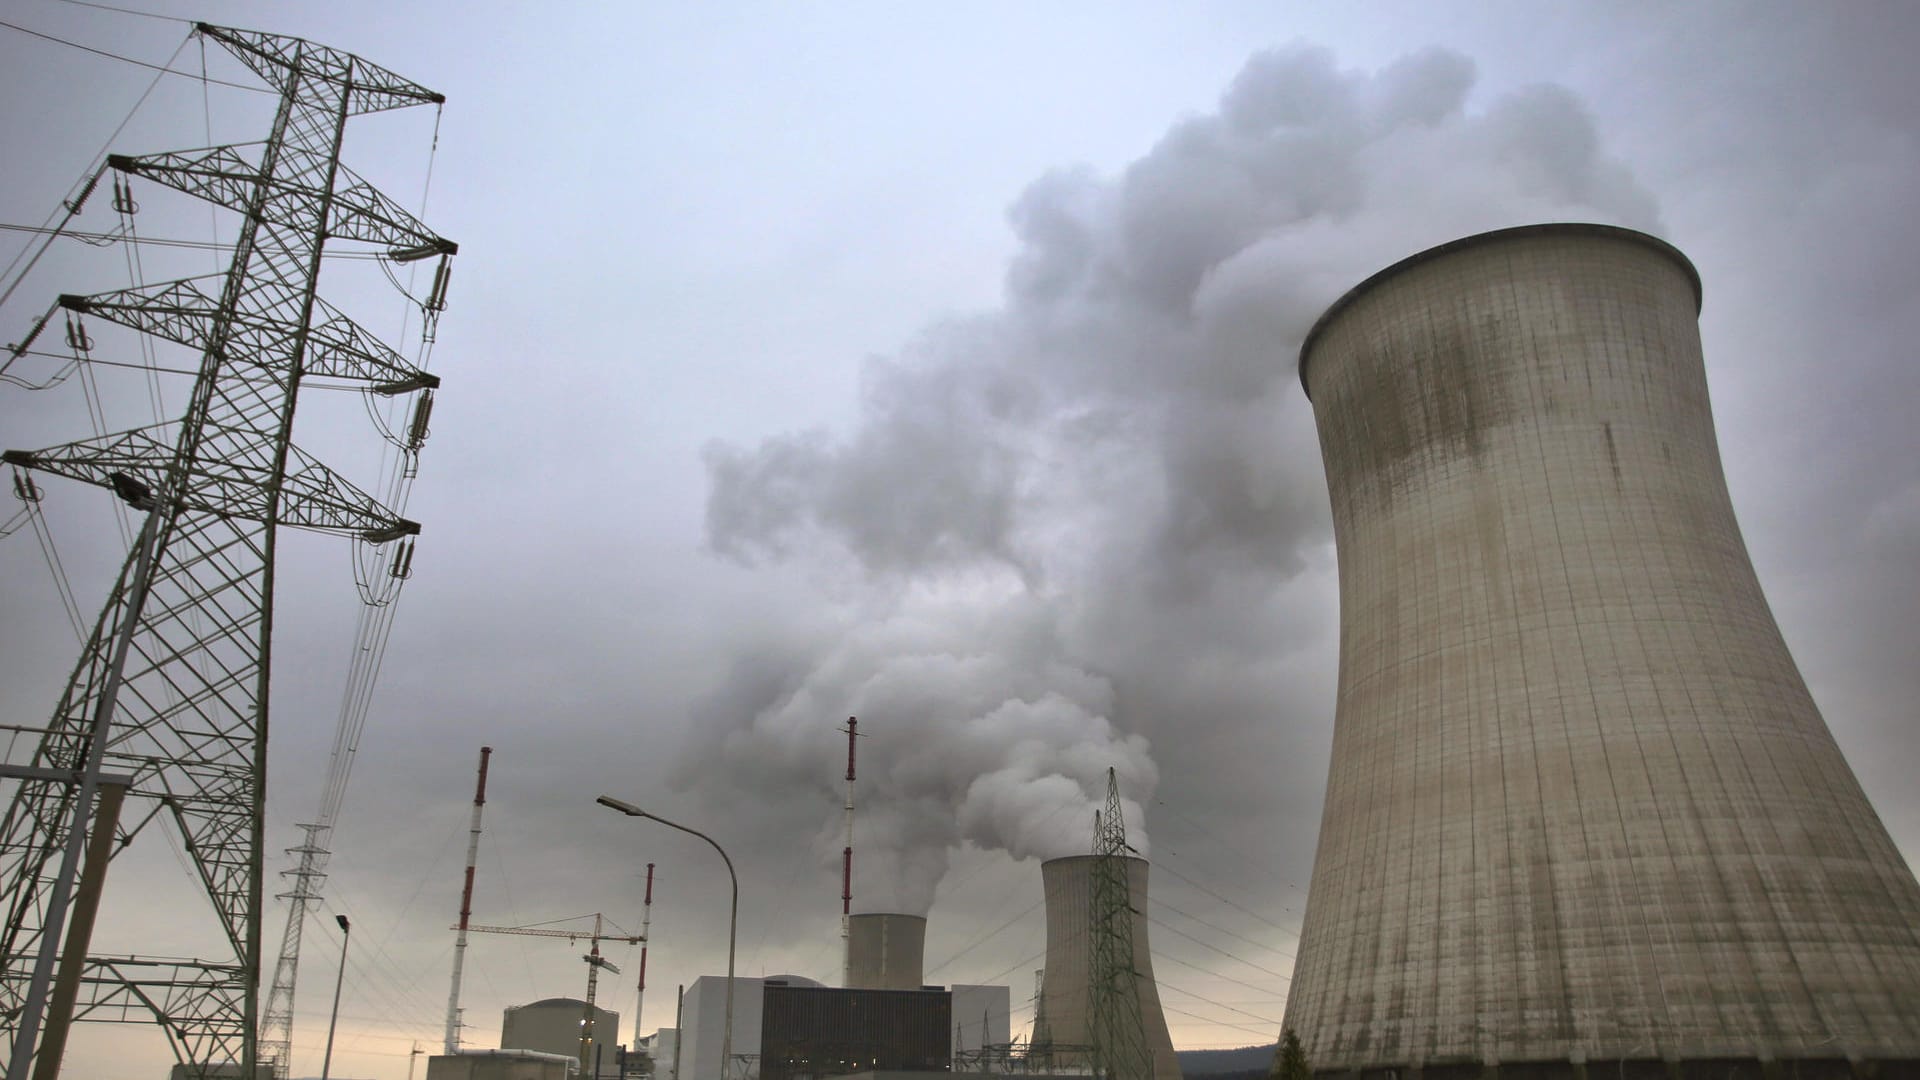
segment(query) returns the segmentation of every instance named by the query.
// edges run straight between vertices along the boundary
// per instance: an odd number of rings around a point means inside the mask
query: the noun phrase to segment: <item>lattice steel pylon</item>
[[[1127,858],[1133,850],[1127,843],[1115,771],[1110,767],[1105,811],[1096,813],[1093,845],[1094,865],[1089,928],[1092,935],[1089,1024],[1094,1075],[1105,1080],[1151,1080],[1155,1069],[1143,1026],[1134,949],[1133,920],[1139,915],[1132,906]]]
[[[147,517],[33,759],[0,772],[18,786],[0,822],[0,1035],[8,1040],[9,1080],[27,1080],[93,793],[104,771],[130,781],[116,852],[138,839],[158,817],[172,822],[205,895],[223,948],[210,960],[86,955],[74,1019],[157,1021],[181,1063],[237,1067],[250,1080],[267,1058],[259,1052],[265,786],[276,535],[282,525],[392,542],[420,531],[290,443],[297,393],[306,377],[361,381],[389,394],[431,390],[439,383],[315,295],[323,248],[330,239],[387,245],[392,259],[448,257],[457,249],[341,165],[338,154],[348,116],[445,100],[440,95],[347,53],[294,38],[198,24],[195,31],[221,44],[281,93],[271,132],[263,143],[137,157],[111,156],[109,165],[241,212],[233,263],[224,274],[92,296],[61,296],[60,305],[200,350],[197,377],[183,419],[38,451],[6,451],[6,462],[109,487]]]

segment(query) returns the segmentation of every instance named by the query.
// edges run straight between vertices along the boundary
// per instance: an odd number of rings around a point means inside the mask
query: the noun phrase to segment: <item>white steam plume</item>
[[[1115,179],[1074,168],[1042,176],[1014,201],[1009,217],[1019,241],[1001,310],[933,327],[899,356],[865,368],[860,422],[845,439],[818,432],[774,437],[753,448],[711,446],[708,528],[712,549],[744,563],[842,551],[853,559],[866,603],[817,640],[741,655],[741,678],[721,687],[693,764],[699,775],[748,775],[755,791],[834,790],[837,725],[856,714],[875,737],[863,748],[860,860],[887,878],[902,910],[925,911],[955,845],[967,843],[1025,858],[1085,851],[1108,765],[1118,767],[1136,837],[1160,777],[1146,739],[1182,795],[1240,783],[1271,757],[1286,656],[1303,642],[1277,601],[1327,539],[1325,499],[1310,422],[1297,405],[1294,356],[1310,322],[1342,291],[1400,256],[1476,231],[1543,220],[1596,220],[1656,230],[1654,200],[1606,154],[1580,101],[1554,85],[1522,89],[1469,113],[1474,66],[1458,53],[1428,49],[1370,75],[1340,70],[1326,51],[1298,46],[1256,54],[1227,88],[1215,113],[1184,119]],[[821,814],[820,848],[837,852],[837,817]]]

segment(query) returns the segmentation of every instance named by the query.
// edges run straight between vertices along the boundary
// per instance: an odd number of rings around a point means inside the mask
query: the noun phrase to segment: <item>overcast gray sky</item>
[[[857,713],[866,731],[855,905],[928,911],[930,982],[1006,982],[1026,998],[1042,944],[1036,857],[1080,850],[1100,776],[1116,765],[1154,861],[1154,954],[1177,1046],[1241,1046],[1274,1038],[1312,856],[1331,725],[1337,603],[1318,445],[1293,371],[1300,335],[1325,303],[1375,269],[1428,245],[1487,228],[1545,220],[1607,220],[1659,232],[1700,266],[1708,375],[1733,498],[1775,612],[1832,727],[1908,859],[1919,853],[1920,438],[1915,431],[1920,142],[1919,10],[1903,4],[1288,4],[833,5],[183,4],[150,0],[144,10],[311,38],[359,54],[448,95],[427,188],[432,109],[375,117],[349,128],[348,163],[463,245],[433,361],[445,381],[409,513],[425,526],[336,840],[328,905],[355,918],[335,1074],[398,1079],[413,1041],[438,1047],[476,749],[496,747],[474,919],[515,926],[598,910],[637,929],[642,863],[659,864],[644,1028],[671,1025],[674,987],[723,965],[725,874],[698,842],[591,806],[604,790],[712,832],[741,867],[741,970],[837,977],[840,723]],[[294,536],[282,544],[268,831],[276,851],[315,813],[358,603],[346,544]],[[153,72],[0,28],[0,133],[8,150],[0,223],[41,222],[140,96]],[[0,694],[14,723],[49,713],[77,648],[32,535],[0,540]],[[496,1045],[502,1007],[584,990],[580,949],[538,939],[475,936],[464,997],[472,1045]],[[187,954],[201,919],[177,862],[160,847],[115,862],[99,949]],[[135,153],[261,137],[265,96],[166,78],[111,147]],[[46,479],[48,521],[89,619],[125,549],[101,492]],[[17,0],[4,21],[157,64],[175,53],[187,26],[50,0]],[[13,341],[56,294],[124,287],[123,251],[57,246],[0,314],[0,340]],[[354,396],[314,394],[296,438],[372,487],[380,443]],[[33,448],[84,436],[88,420],[75,383],[39,393],[0,388],[0,444]],[[68,1053],[72,1075],[155,1077],[166,1052],[147,1029],[88,1027]],[[370,263],[330,263],[322,291],[399,346],[419,330]],[[295,1074],[317,1073],[336,937],[325,916],[311,926],[299,999]],[[234,225],[181,196],[142,188],[142,235],[231,239]],[[147,279],[212,271],[211,254],[149,252]],[[146,420],[138,383],[107,390],[114,428]],[[635,988],[625,975],[601,984],[630,1037]],[[96,356],[136,357],[136,342],[101,328]],[[251,81],[210,46],[209,74]],[[103,200],[79,225],[111,227]],[[174,63],[198,75],[197,40]]]

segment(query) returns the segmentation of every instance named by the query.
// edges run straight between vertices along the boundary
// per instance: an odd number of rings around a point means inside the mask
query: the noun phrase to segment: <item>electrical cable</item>
[[[388,939],[368,941],[367,934],[376,921],[373,917],[359,914],[343,894],[321,899],[317,906],[336,914],[345,913],[357,927],[363,927],[359,956],[349,956],[351,969],[356,958],[364,965],[378,963],[379,967],[362,966],[357,969],[359,973],[377,981],[393,1012],[409,1011],[429,1015],[439,1010],[438,1006],[423,995],[417,984],[403,984],[390,973],[403,967],[386,950],[385,946],[397,924],[381,920],[389,929]],[[324,927],[320,911],[309,910],[308,916]]]
[[[24,506],[0,525],[0,538],[4,538],[16,531],[21,525],[26,523],[30,512],[28,507]]]
[[[1254,1034],[1263,1038],[1271,1038],[1271,1030],[1257,1029],[1241,1024],[1211,1019],[1167,1004],[1163,1002],[1161,1006],[1164,1011],[1178,1014],[1211,1026],[1228,1027]]]
[[[1208,977],[1230,982],[1247,989],[1263,992],[1270,992],[1273,987],[1261,986],[1218,973],[1180,959],[1168,953],[1160,953],[1157,958],[1164,962],[1172,962]]]
[[[1154,805],[1171,816],[1182,821],[1192,828],[1196,837],[1214,845],[1220,851],[1231,858],[1238,859],[1238,854],[1224,846],[1215,836],[1212,828],[1177,809],[1163,800],[1156,799]],[[1305,890],[1292,880],[1282,877],[1276,879],[1278,883],[1295,892],[1304,894]]]
[[[1214,1000],[1185,988],[1169,983],[1163,980],[1156,980],[1156,988],[1164,988],[1216,1007],[1222,1008],[1257,1021],[1273,1024],[1277,1027],[1281,1022],[1277,1019],[1267,1018]]]
[[[172,57],[163,65],[158,65],[26,28],[0,19],[1,27],[107,58],[116,60],[158,72],[189,78],[198,78],[193,73],[171,69]],[[207,79],[212,83],[258,93],[278,95],[280,91],[270,88],[216,79]]]
[[[1295,955],[1273,946],[1244,936],[1195,916],[1156,897],[1154,906],[1173,912],[1210,929],[1260,949],[1273,953],[1291,961],[1296,959]]]
[[[23,350],[10,356],[7,364],[0,367],[0,382],[5,382],[27,390],[34,391],[49,389],[61,384],[79,368],[80,363],[65,355],[34,350]],[[8,373],[6,368],[11,366],[11,361],[21,356],[47,357],[63,361],[63,365],[40,382],[33,382],[19,376]]]
[[[1162,861],[1157,864],[1157,868],[1206,894],[1214,899],[1278,930],[1290,934],[1297,940],[1299,935],[1298,930],[1290,928],[1261,915],[1217,892],[1209,887],[1182,874]]]
[[[139,347],[146,370],[146,380],[154,424],[161,423],[166,419],[164,396],[160,386],[158,374],[154,369],[158,364],[153,335],[138,334]],[[123,247],[133,290],[145,287],[144,264],[139,252],[138,238],[134,215],[138,207],[129,201],[120,211],[126,235],[135,242]]]
[[[1002,979],[1016,971],[1031,965],[1036,961],[1045,958],[1045,949],[1024,958],[998,972],[984,980],[982,985],[998,985],[998,980]],[[1002,1015],[1010,1019],[1015,1009],[1010,1005],[1009,1011]]]
[[[204,138],[207,145],[213,145],[210,100],[211,100],[207,61],[206,35],[198,35],[200,59],[200,78],[202,91],[203,105]],[[207,207],[209,218],[209,233],[216,247],[220,245],[217,205],[209,200]],[[221,260],[217,255],[214,259],[214,272],[218,273],[222,268]]]
[[[31,242],[19,251],[0,275],[0,280],[11,279],[0,293],[0,308],[3,308],[69,222],[77,215],[82,204],[74,194],[98,183],[101,170],[97,156],[83,174],[83,179],[69,189],[69,197],[61,202],[59,208],[50,212],[41,227],[46,237],[36,250]],[[147,95],[143,95],[133,108],[136,112]],[[64,217],[60,217],[60,208],[67,211]],[[58,226],[53,225],[55,218],[61,218]],[[22,258],[28,259],[24,266],[20,265]],[[131,120],[131,111],[126,120]],[[149,95],[153,87],[149,85]]]
[[[1156,918],[1148,915],[1148,921],[1176,935],[1244,965],[1272,976],[1286,980],[1290,983],[1292,976],[1278,972],[1254,963],[1244,958],[1210,944]]]
[[[110,148],[158,86],[161,77],[157,74],[82,171],[81,179],[68,188],[67,198],[49,214],[42,227],[51,226],[63,207],[69,211],[61,223],[61,228],[78,213],[76,195],[90,182],[97,182],[97,173]],[[23,268],[19,262],[33,249],[31,244],[21,250],[0,273],[0,281],[11,280],[0,293],[1,309],[52,243],[51,235]],[[167,62],[169,66],[191,38],[191,34],[181,42]]]
[[[138,16],[151,19],[194,25],[194,20],[110,5],[89,0],[57,0],[75,6],[97,9]]]
[[[70,582],[51,535],[50,528],[36,502],[29,502],[27,509],[30,521],[69,621],[82,646],[87,642],[84,618],[74,597]]]
[[[93,432],[96,438],[104,438],[108,432],[104,410],[104,399],[99,390],[98,381],[90,367],[76,348],[75,359],[79,361],[79,379]],[[111,501],[112,512],[124,545],[132,549],[134,533],[129,516],[129,510],[123,501],[116,499]]]
[[[980,936],[940,963],[926,969],[924,973],[930,975],[945,968],[994,936],[1008,928],[1040,907],[1045,902],[1043,897],[1009,919],[993,930]]]

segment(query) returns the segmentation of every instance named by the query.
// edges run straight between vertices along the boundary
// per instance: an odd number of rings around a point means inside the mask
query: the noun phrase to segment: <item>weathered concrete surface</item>
[[[853,914],[849,919],[847,986],[851,988],[919,990],[923,983],[924,949],[926,918],[914,915],[883,913]]]
[[[1091,1041],[1089,1022],[1092,969],[1090,923],[1095,855],[1060,857],[1041,863],[1047,934],[1041,1002],[1053,1045],[1088,1045]],[[1158,994],[1152,964],[1148,927],[1148,863],[1143,859],[1127,858],[1129,894],[1136,917],[1131,920],[1133,949],[1142,1027],[1153,1059],[1153,1080],[1182,1080]],[[1084,1054],[1056,1054],[1059,1067],[1087,1065]]]
[[[1324,818],[1287,1017],[1317,1070],[1502,1062],[1920,1057],[1920,890],[1844,761],[1780,636],[1747,555],[1723,479],[1700,352],[1697,277],[1679,252],[1640,234],[1595,226],[1544,226],[1474,237],[1409,260],[1373,278],[1328,312],[1302,351],[1302,377],[1314,405],[1334,511],[1342,614],[1336,729]]]

